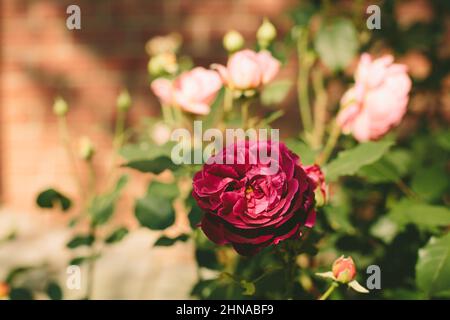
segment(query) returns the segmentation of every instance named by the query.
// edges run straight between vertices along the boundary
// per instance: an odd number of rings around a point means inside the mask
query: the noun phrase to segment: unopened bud
[[[131,105],[131,98],[129,94],[128,90],[124,89],[119,95],[117,99],[117,107],[119,111],[123,111],[124,112],[128,111]]]
[[[226,33],[223,39],[223,45],[225,49],[229,52],[234,52],[239,50],[243,47],[244,43],[244,39],[242,35],[237,31],[235,30],[231,30]]]
[[[162,53],[152,57],[149,61],[148,66],[148,71],[151,76],[157,77],[165,73],[172,74],[178,70],[178,66],[177,62],[176,57],[173,53]]]
[[[63,117],[64,116],[67,114],[69,108],[67,103],[63,98],[59,97],[57,97],[54,102],[53,107],[53,111],[55,115]]]
[[[356,274],[356,268],[352,258],[350,257],[346,258],[342,256],[339,258],[333,263],[332,270],[333,275],[337,281],[345,284],[350,282],[355,278]]]
[[[265,18],[263,22],[257,31],[256,35],[259,46],[263,49],[267,48],[270,44],[276,37],[277,33],[276,29],[272,23],[266,18]]]
[[[80,156],[83,160],[90,161],[94,155],[95,153],[95,149],[93,144],[91,140],[87,137],[82,137],[80,141],[80,148],[79,153],[80,151]]]

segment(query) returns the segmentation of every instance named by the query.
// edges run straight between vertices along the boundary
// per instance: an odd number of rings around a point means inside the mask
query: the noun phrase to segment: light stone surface
[[[140,228],[133,231],[120,243],[105,247],[95,266],[95,275],[93,289],[93,299],[190,299],[189,293],[196,280],[196,272],[193,247],[191,243],[179,243],[169,248],[153,248],[153,242],[158,238],[159,233]],[[29,286],[39,286],[39,277],[45,277],[49,274],[58,279],[64,291],[65,299],[77,299],[83,297],[86,281],[83,276],[85,270],[84,266],[81,270],[83,284],[80,290],[69,290],[65,285],[67,280],[66,267],[73,255],[65,246],[74,231],[69,229],[62,223],[55,223],[55,219],[46,214],[42,215],[20,213],[0,208],[0,240],[16,229],[17,236],[15,240],[0,243],[0,279],[4,279],[9,270],[16,267],[45,265],[44,272],[34,274],[27,282]],[[79,250],[80,255],[86,252]]]

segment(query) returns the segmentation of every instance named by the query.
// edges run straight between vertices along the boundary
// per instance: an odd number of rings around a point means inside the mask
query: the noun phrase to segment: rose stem
[[[71,139],[67,122],[67,119],[65,115],[58,117],[59,130],[62,143],[64,147],[66,152],[72,168],[71,172],[74,180],[77,185],[79,192],[80,197],[83,197],[84,193],[84,189],[78,174],[78,170],[75,156],[71,147],[72,146]]]
[[[332,125],[331,133],[330,134],[327,142],[323,151],[319,156],[316,161],[317,165],[322,165],[326,163],[328,160],[334,148],[335,147],[341,132],[340,128],[336,122],[335,120]]]
[[[90,221],[90,227],[89,232],[90,236],[94,239],[90,247],[90,256],[88,262],[87,279],[86,300],[90,299],[92,295],[94,278],[95,270],[95,265],[96,253],[95,248],[96,230],[96,226],[94,221]],[[88,196],[87,207],[89,207],[93,200],[95,196],[96,175],[92,161],[92,159],[89,159],[89,179]]]
[[[312,140],[313,147],[317,149],[321,147],[324,133],[325,129],[327,101],[327,93],[325,89],[322,71],[320,69],[316,69],[312,71],[313,86],[316,98],[314,106],[314,131],[313,135]]]
[[[249,99],[245,99],[241,107],[242,123],[243,128],[244,130],[248,129],[249,113],[250,101]]]
[[[309,101],[308,81],[309,75],[310,66],[310,62],[306,60],[307,56],[306,54],[307,50],[307,46],[308,36],[306,29],[302,29],[299,36],[297,43],[297,47],[298,65],[299,69],[298,71],[297,86],[299,109],[302,123],[304,131],[308,134],[311,130],[312,124],[312,118]]]
[[[165,104],[164,103],[161,107],[162,114],[164,122],[168,124],[169,126],[173,126],[174,121],[173,117],[172,112],[170,109],[171,107]]]
[[[126,111],[122,110],[118,110],[116,120],[114,133],[113,140],[113,153],[111,157],[111,167],[109,170],[106,180],[106,185],[108,186],[113,182],[111,181],[114,177],[115,171],[117,167],[116,164],[117,158],[117,154],[119,150],[125,142],[125,133]],[[91,161],[89,165],[92,165]]]
[[[318,300],[326,300],[339,285],[337,282],[333,282],[327,290]]]

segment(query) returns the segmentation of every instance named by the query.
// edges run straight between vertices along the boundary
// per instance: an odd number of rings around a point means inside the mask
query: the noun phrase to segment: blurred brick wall
[[[143,46],[150,37],[175,31],[181,32],[185,41],[184,52],[193,56],[196,63],[206,66],[213,61],[224,61],[225,57],[221,47],[221,39],[225,31],[234,27],[251,40],[263,16],[268,16],[280,27],[289,23],[285,11],[297,2],[293,0],[77,0],[1,0],[1,23],[0,162],[1,199],[5,205],[18,209],[33,210],[35,194],[45,187],[56,186],[69,193],[75,192],[75,186],[69,173],[70,169],[63,148],[59,145],[57,121],[52,113],[52,104],[55,95],[61,94],[70,104],[69,122],[75,136],[88,135],[105,151],[110,150],[116,96],[122,87],[128,87],[135,102],[130,117],[130,121],[137,121],[139,117],[157,112],[157,104],[149,89],[146,71],[147,57]],[[81,9],[81,30],[70,31],[65,27],[66,9],[69,4],[78,4]],[[106,152],[100,152],[95,164],[101,169],[110,155]]]

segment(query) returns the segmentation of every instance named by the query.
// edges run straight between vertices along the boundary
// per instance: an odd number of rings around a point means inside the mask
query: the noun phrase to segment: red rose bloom
[[[201,222],[201,227],[203,231],[210,240],[220,245],[231,243],[237,252],[242,255],[253,255],[263,248],[289,238],[300,238],[300,226],[312,227],[315,221],[314,198],[315,181],[310,178],[301,167],[298,156],[293,153],[282,143],[266,141],[246,141],[230,145],[214,156],[210,158],[200,171],[195,174],[193,181],[193,195],[200,207],[204,210],[205,214]]]

